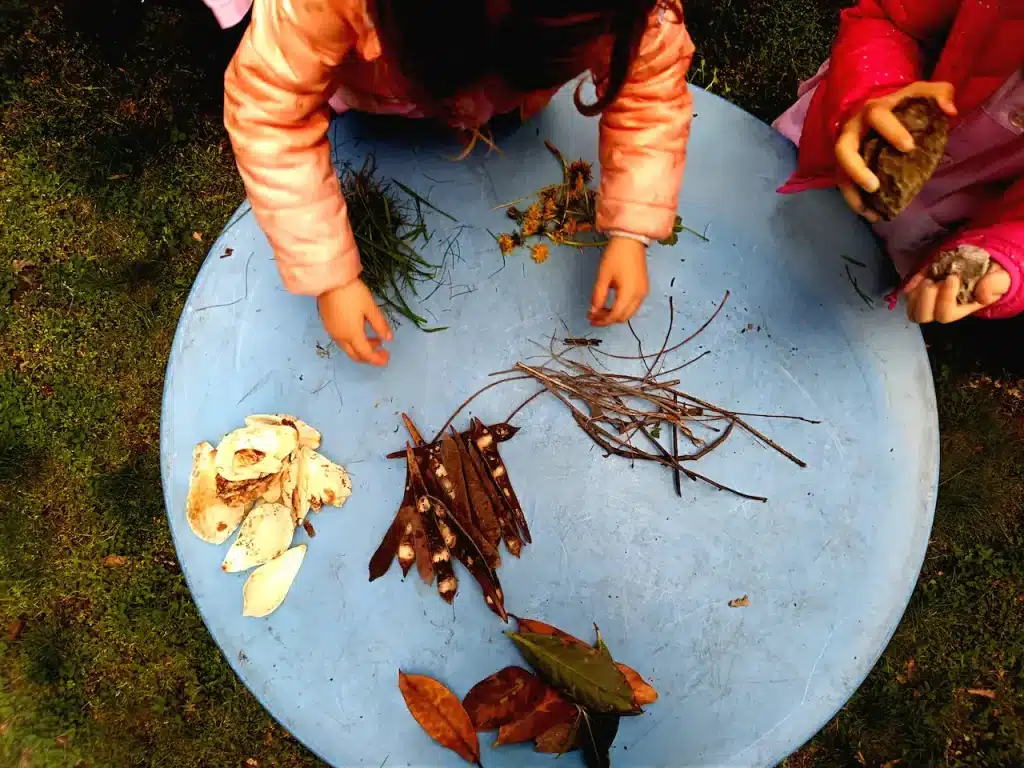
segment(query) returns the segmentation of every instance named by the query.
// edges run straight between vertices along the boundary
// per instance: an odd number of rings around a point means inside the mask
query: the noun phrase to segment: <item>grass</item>
[[[52,4],[0,0],[0,766],[315,766],[319,762],[273,722],[235,677],[203,627],[181,576],[163,515],[157,444],[163,371],[179,311],[209,244],[243,195],[220,123],[220,74],[238,35],[219,31],[200,2],[171,5],[118,0],[99,5],[66,0]],[[1011,385],[1024,379],[1022,360],[1008,339],[1021,338],[1021,323],[969,324],[928,332],[938,384],[943,443],[942,483],[932,544],[912,605],[884,658],[852,701],[812,742],[790,759],[791,766],[883,765],[1008,765],[1024,763],[1024,688],[1020,682],[1024,652],[1024,403]],[[836,4],[811,0],[699,0],[686,5],[691,30],[701,50],[693,79],[768,119],[790,102],[797,80],[812,73],[828,51]]]

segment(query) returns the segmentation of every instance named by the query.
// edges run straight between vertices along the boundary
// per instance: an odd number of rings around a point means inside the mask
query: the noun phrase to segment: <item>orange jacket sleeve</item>
[[[347,217],[346,206],[331,159],[327,135],[330,119],[328,99],[334,87],[333,74],[344,56],[358,42],[348,4],[321,1],[257,0],[249,27],[225,74],[225,122],[252,207],[274,250],[286,289],[293,292],[314,295],[354,280],[360,272],[358,252]]]
[[[598,200],[597,227],[604,232],[618,231],[661,240],[671,234],[675,220],[686,155],[686,146],[693,114],[692,97],[687,86],[686,77],[694,51],[694,46],[681,19],[666,11],[653,14],[625,84],[616,100],[603,112],[600,125],[601,186]]]

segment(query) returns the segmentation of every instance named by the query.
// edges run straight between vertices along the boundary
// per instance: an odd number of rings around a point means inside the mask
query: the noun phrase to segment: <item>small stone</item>
[[[893,113],[909,131],[915,142],[915,149],[907,153],[899,151],[875,131],[870,132],[861,146],[861,153],[867,165],[879,179],[880,187],[876,192],[865,195],[865,205],[888,222],[905,210],[935,172],[945,152],[949,130],[949,119],[934,100],[926,98],[907,98],[894,108]]]

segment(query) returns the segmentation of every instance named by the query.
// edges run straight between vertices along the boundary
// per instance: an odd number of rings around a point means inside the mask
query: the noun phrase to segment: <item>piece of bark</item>
[[[932,98],[907,98],[893,108],[893,113],[908,130],[915,142],[915,148],[908,153],[901,152],[874,130],[869,133],[862,144],[861,153],[867,165],[879,179],[880,187],[875,193],[864,193],[865,205],[888,222],[905,210],[929,180],[939,165],[945,151],[949,132],[949,118]]]

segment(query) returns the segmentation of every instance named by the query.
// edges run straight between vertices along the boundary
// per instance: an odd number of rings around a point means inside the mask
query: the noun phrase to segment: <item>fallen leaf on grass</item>
[[[521,667],[509,666],[476,684],[465,697],[462,703],[477,731],[490,731],[505,725],[531,712],[544,697],[548,688],[540,679]]]
[[[192,234],[192,238],[198,242],[201,242],[203,238],[202,234],[198,232],[193,232]]]
[[[569,642],[560,637],[528,632],[507,633],[526,660],[545,681],[559,689],[579,704],[596,712],[635,713],[637,709],[633,699],[633,693],[623,673],[612,660],[599,651],[584,644]]]
[[[736,599],[728,601],[728,606],[734,608],[747,607],[751,604],[748,597],[749,596],[745,595],[741,598]]]
[[[418,675],[407,675],[399,670],[399,687],[409,711],[427,734],[439,744],[455,752],[468,762],[479,765],[480,755],[479,742],[470,717],[457,697],[443,685],[429,677]]]
[[[27,623],[24,618],[17,618],[8,626],[7,638],[8,642],[12,643],[18,640],[26,628]]]
[[[127,558],[119,555],[112,554],[105,557],[102,562],[104,567],[111,568],[119,567],[127,564],[128,560]]]
[[[972,689],[967,689],[967,693],[971,695],[987,698],[994,701],[997,697],[996,692],[990,689],[970,688]]]
[[[552,688],[548,688],[542,700],[528,714],[513,722],[500,727],[494,746],[522,743],[537,738],[559,724],[574,722],[578,712],[577,708]]]

